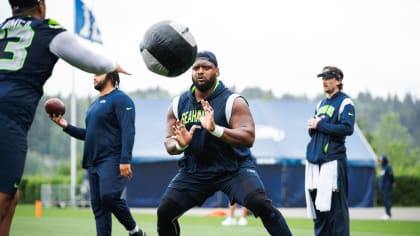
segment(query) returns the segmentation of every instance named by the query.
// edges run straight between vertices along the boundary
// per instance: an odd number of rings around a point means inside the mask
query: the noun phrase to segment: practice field
[[[35,205],[18,205],[12,226],[11,235],[18,236],[43,236],[47,235],[70,236],[89,236],[96,235],[95,226],[93,215],[90,209],[66,208],[62,209],[56,208],[42,208],[42,218],[35,218]],[[192,216],[188,215],[181,218],[181,235],[186,236],[218,236],[222,235],[237,236],[261,236],[268,235],[260,221],[251,216],[248,217],[248,226],[234,226],[226,227],[219,225],[224,218],[218,217]],[[394,220],[390,221],[372,220],[351,220],[351,236],[397,236],[420,235],[420,231],[419,222],[413,221],[398,221]],[[311,220],[307,219],[288,218],[287,221],[292,231],[293,235],[300,236],[309,236],[313,235],[313,225]],[[148,213],[142,214],[137,212],[133,214],[140,227],[146,231],[148,236],[157,235],[156,228],[156,215]],[[118,236],[123,236],[128,234],[114,217],[113,226],[113,235]]]

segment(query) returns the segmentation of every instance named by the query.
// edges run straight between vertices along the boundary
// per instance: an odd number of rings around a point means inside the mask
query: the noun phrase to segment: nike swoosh
[[[348,115],[350,116],[354,116],[352,115],[354,114],[349,112]]]
[[[133,109],[133,107],[127,107],[126,110],[129,111]]]
[[[13,187],[16,189],[19,187],[19,184],[16,183],[15,182]]]

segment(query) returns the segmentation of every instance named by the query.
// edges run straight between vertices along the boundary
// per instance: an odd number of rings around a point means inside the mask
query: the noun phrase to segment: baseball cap
[[[382,165],[387,165],[388,163],[388,159],[386,155],[382,155],[379,159],[381,162],[382,160]]]
[[[338,68],[333,66],[326,66],[322,69],[324,70],[319,74],[316,76],[318,77],[335,78],[339,80],[342,80],[344,76],[342,71]]]
[[[201,51],[197,53],[196,61],[201,60],[205,60],[211,62],[217,67],[218,67],[218,65],[216,57],[212,52],[208,51]]]
[[[9,0],[9,3],[12,8],[12,10],[28,9],[29,9],[36,6],[41,0]]]

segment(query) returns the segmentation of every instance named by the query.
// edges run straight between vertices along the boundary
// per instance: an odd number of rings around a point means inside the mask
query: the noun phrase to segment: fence
[[[71,202],[70,195],[70,184],[41,184],[41,202],[44,207],[54,207],[52,206],[63,208],[69,206],[90,207],[89,190],[89,186],[83,185],[78,186],[76,190],[76,198],[74,203]]]

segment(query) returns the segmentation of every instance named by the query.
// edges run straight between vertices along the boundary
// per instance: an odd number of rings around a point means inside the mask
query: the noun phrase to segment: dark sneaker
[[[146,234],[147,233],[143,232],[140,228],[139,231],[133,234],[129,234],[129,236],[146,236]]]

